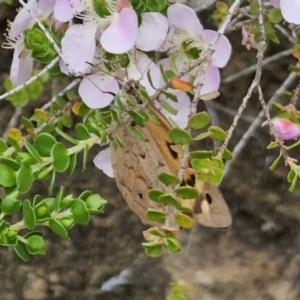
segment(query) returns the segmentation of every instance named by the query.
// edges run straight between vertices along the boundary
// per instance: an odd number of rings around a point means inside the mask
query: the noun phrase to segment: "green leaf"
[[[5,197],[1,203],[1,213],[7,215],[12,215],[16,213],[20,208],[22,204],[22,202],[14,197],[9,195],[6,197]]]
[[[59,211],[61,207],[61,203],[63,196],[64,198],[65,191],[65,187],[61,186],[60,186],[59,190],[55,198],[54,203],[54,209],[55,211]]]
[[[63,225],[58,221],[55,219],[51,219],[49,222],[49,226],[51,229],[51,230],[64,239],[68,240],[70,239],[68,235],[67,231]]]
[[[211,158],[213,155],[213,151],[210,151],[200,150],[198,151],[193,151],[189,152],[189,155],[193,158],[203,159],[207,158]]]
[[[143,98],[144,99],[151,104],[154,104],[153,100],[149,95],[146,90],[142,85],[140,85],[139,90],[139,92]]]
[[[142,243],[142,245],[144,249],[147,256],[153,257],[157,257],[161,255],[162,251],[162,245],[161,247],[160,243],[154,242],[145,242],[147,243]]]
[[[23,116],[21,118],[21,124],[27,129],[34,129],[34,126],[30,120]]]
[[[40,156],[38,152],[33,145],[31,145],[26,139],[24,144],[26,148],[31,155],[36,161],[41,163],[42,161],[43,163],[43,160],[41,156]]]
[[[191,162],[192,167],[196,170],[198,171],[202,169],[203,168],[214,168],[218,167],[218,164],[214,161],[210,159],[193,159]]]
[[[203,111],[204,112],[200,112],[194,115],[189,119],[188,124],[189,127],[195,129],[201,129],[208,125],[210,123],[211,119],[210,115],[207,112]]]
[[[46,179],[49,175],[49,174],[52,170],[52,166],[47,167],[49,168],[43,168],[39,171],[38,172],[36,176],[36,178],[42,180]]]
[[[204,139],[208,137],[210,137],[210,133],[209,132],[205,132],[200,134],[194,138],[192,139],[195,141],[203,140]]]
[[[77,153],[75,153],[69,156],[70,158],[70,162],[68,167],[66,171],[66,175],[68,178],[71,177],[75,170],[77,162]]]
[[[149,199],[151,199],[153,201],[158,202],[159,195],[160,196],[164,194],[164,191],[157,189],[150,189],[152,190],[148,190],[148,195]]]
[[[82,166],[82,170],[83,172],[86,168],[88,159],[89,148],[90,150],[89,145],[85,145],[85,146],[83,153]]]
[[[71,209],[72,215],[76,223],[82,224],[86,224],[88,223],[90,219],[90,215],[87,209],[85,202],[80,199],[76,199],[72,202],[71,207]]]
[[[27,199],[23,201],[22,212],[23,210],[23,220],[24,224],[28,227],[29,230],[33,230],[35,228],[36,224],[36,218],[34,210],[31,205],[30,201]]]
[[[159,91],[164,94],[167,98],[176,103],[178,102],[177,96],[174,94],[169,92],[169,91],[162,89]],[[176,112],[175,114],[177,114],[177,109]],[[172,106],[171,108],[173,109]],[[161,103],[160,101],[159,103]]]
[[[67,103],[67,102],[64,98],[60,96],[56,96],[56,97],[55,101],[57,105],[61,108],[64,108]],[[68,91],[71,92],[74,96],[74,91]]]
[[[271,23],[278,23],[282,22],[283,18],[281,12],[281,10],[277,8],[274,8],[269,11],[268,18]]]
[[[169,193],[165,193],[167,194],[164,194],[160,196],[159,195],[158,202],[163,204],[166,205],[170,205],[175,207],[179,207],[180,205],[176,198],[171,194]]]
[[[13,248],[18,256],[24,261],[27,262],[29,260],[29,256],[28,251],[27,251],[25,246],[19,241],[17,241],[17,243]]]
[[[33,174],[31,167],[26,164],[23,164],[17,174],[16,185],[17,183],[17,188],[20,193],[26,193],[31,187],[34,179]]]
[[[44,200],[34,207],[34,209],[38,224],[39,223],[45,222],[51,219],[51,215],[48,204],[46,201],[47,200]]]
[[[145,138],[135,127],[129,126],[127,127],[131,135],[135,137],[136,139],[141,141],[145,141]]]
[[[62,208],[66,208],[70,207],[72,203],[74,200],[73,196],[71,195],[69,195],[67,196],[62,199],[61,199],[60,203],[60,207]]]
[[[3,139],[0,138],[0,152],[1,154],[7,150],[8,148],[6,144]]]
[[[61,118],[62,123],[65,127],[70,128],[72,127],[73,123],[73,119],[71,115],[69,114],[64,114]]]
[[[63,143],[59,142],[58,142],[52,147],[51,152],[51,156],[53,160],[53,166],[56,172],[63,172],[67,170],[68,167],[70,162],[70,158],[67,150]]]
[[[164,223],[166,218],[167,213],[163,211],[151,208],[148,208],[147,213],[146,211],[146,216],[148,220],[160,223]]]
[[[20,168],[20,162],[19,164],[16,160],[8,158],[1,158],[1,163],[2,163],[10,167],[15,171],[18,171]]]
[[[107,202],[106,200],[105,200],[97,194],[93,194],[87,198],[85,202],[88,210],[90,211],[88,212],[97,212],[101,207],[102,209]]]
[[[288,192],[294,192],[295,189],[298,181],[298,176],[295,176],[293,179],[292,183],[288,190],[290,191]]]
[[[79,141],[73,138],[69,135],[67,134],[58,127],[55,127],[55,131],[61,136],[65,139],[69,141],[71,143],[75,145],[79,144]]]
[[[194,220],[188,216],[182,213],[174,213],[174,219],[175,221],[180,227],[188,229],[193,227],[194,223]]]
[[[188,144],[191,142],[192,138],[190,134],[186,131],[180,128],[176,127],[170,130],[168,134],[172,142],[176,144]]]
[[[56,176],[56,172],[53,170],[51,174],[50,180],[48,188],[48,193],[50,196],[53,192],[53,188],[55,181]]]
[[[59,221],[61,224],[66,230],[70,230],[75,224],[75,222],[73,218],[69,217],[65,217],[59,220]]]
[[[145,125],[145,117],[141,114],[133,110],[129,110],[128,113],[136,124],[140,127],[144,127]]]
[[[231,151],[226,148],[223,154],[223,159],[228,160],[226,161],[231,161],[233,159],[233,155]],[[215,149],[215,153],[216,151],[217,155],[220,149],[220,147],[219,147]]]
[[[250,5],[249,7],[250,11],[251,14],[255,16],[257,16],[259,11],[258,6],[256,1],[253,1]]]
[[[120,115],[120,114],[116,109],[112,108],[110,108],[110,112],[112,120],[118,124],[118,126],[122,127],[120,126],[122,126],[122,121]]]
[[[15,185],[16,181],[16,175],[12,168],[4,164],[0,164],[0,185],[4,186],[5,187],[11,187]]]
[[[40,251],[44,249],[44,242],[43,237],[42,237],[38,235],[32,235],[27,238],[25,246],[27,251],[31,254],[35,255],[40,253]]]
[[[221,128],[217,126],[212,126],[208,128],[208,133],[209,131],[210,136],[213,140],[220,141],[222,141],[226,139],[227,135],[227,133]]]
[[[164,237],[162,238],[166,237],[166,234],[162,231],[157,228],[157,227],[153,227],[149,229],[148,232],[152,235],[160,237]]]
[[[160,181],[166,185],[178,184],[180,183],[180,179],[176,176],[174,174],[165,172],[160,172],[162,173],[159,173],[157,177],[159,181]]]
[[[121,100],[120,99],[119,95],[116,95],[114,99],[115,102],[115,106],[122,112],[124,112],[125,108]]]
[[[181,246],[178,240],[174,238],[167,238],[166,241],[166,248],[169,253],[175,253],[180,251],[181,250]]]
[[[300,57],[300,44],[297,44],[293,46],[292,50],[292,54],[295,58],[299,59]]]
[[[293,169],[290,169],[290,170],[287,176],[287,180],[288,182],[292,182],[294,179],[296,175],[296,174]]]
[[[76,124],[75,129],[77,138],[79,139],[77,140],[85,140],[90,138],[91,136],[87,128],[84,124],[80,123],[78,124]]]
[[[278,157],[277,157],[269,168],[271,171],[274,171],[275,169],[278,165],[281,159],[282,155],[281,152]]]
[[[160,101],[159,103],[161,107],[165,109],[168,112],[173,115],[177,115],[177,112],[179,112],[175,109],[168,103],[164,101]]]
[[[48,133],[42,132],[37,137],[34,142],[34,147],[42,157],[50,157],[52,147],[56,144],[56,140],[52,135]]]
[[[184,186],[177,188],[175,191],[181,198],[186,199],[194,199],[198,196],[198,192],[197,189],[189,186]]]

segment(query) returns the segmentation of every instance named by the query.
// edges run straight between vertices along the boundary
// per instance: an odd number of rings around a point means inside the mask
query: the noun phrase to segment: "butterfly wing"
[[[196,187],[199,192],[200,190],[199,196],[195,199],[194,210],[194,219],[198,221],[201,225],[217,229],[227,229],[231,227],[232,221],[231,215],[225,200],[218,187],[208,182],[196,181]]]
[[[157,174],[164,171],[166,172],[170,172],[165,160],[161,154],[149,131],[145,128],[138,128],[145,138],[145,141],[140,141],[131,135],[126,126],[125,125],[118,129],[117,133],[124,142],[125,144],[124,148],[112,149],[111,152],[111,156],[115,179],[118,187],[132,211],[137,214],[143,223],[153,225],[154,223],[146,219],[146,212],[148,208],[160,208],[159,204],[150,200],[147,195],[147,191],[152,188],[166,188],[157,178]]]

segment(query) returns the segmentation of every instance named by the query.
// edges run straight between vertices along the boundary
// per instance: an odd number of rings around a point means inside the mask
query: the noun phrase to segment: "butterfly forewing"
[[[130,134],[126,126],[125,125],[117,130],[117,133],[124,142],[126,147],[122,148],[118,148],[117,150],[111,149],[112,164],[116,181],[118,187],[132,211],[137,214],[143,223],[153,225],[153,223],[146,219],[146,212],[148,208],[160,208],[159,204],[150,200],[147,195],[148,190],[152,188],[166,188],[157,178],[157,174],[164,171],[166,172],[170,172],[164,158],[161,154],[150,133],[146,128],[138,128],[145,138],[145,141],[139,141]]]
[[[139,129],[145,138],[143,142],[138,140],[131,135],[125,125],[118,129],[117,133],[125,143],[125,147],[114,150],[111,152],[114,173],[117,185],[129,206],[140,218],[143,223],[152,224],[146,217],[146,210],[151,207],[157,208],[161,205],[150,200],[147,195],[147,191],[152,188],[167,189],[156,177],[161,171],[170,172],[176,175],[180,167],[180,156],[177,152],[172,150],[172,143],[168,136],[168,132],[171,126],[161,113],[155,107],[148,105],[149,111],[156,116],[161,125],[157,125],[151,121],[146,122],[146,126]],[[195,171],[191,169],[186,169],[184,174],[185,178],[182,184],[194,186],[198,191],[199,195],[196,199],[190,200],[180,200],[181,204],[194,212],[192,217],[203,226],[221,229],[226,229],[230,227],[232,222],[230,212],[224,199],[218,188],[214,185],[209,183],[196,180]]]

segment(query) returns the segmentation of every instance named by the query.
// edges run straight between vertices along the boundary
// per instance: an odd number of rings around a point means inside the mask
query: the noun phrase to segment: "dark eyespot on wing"
[[[178,153],[173,150],[172,150],[171,146],[174,145],[175,145],[175,144],[167,142],[168,143],[166,143],[169,150],[171,154],[174,159],[178,159]]]
[[[209,204],[212,204],[212,199],[210,195],[211,194],[206,193],[205,195],[206,199]]]
[[[193,174],[191,174],[186,180],[186,185],[188,185],[192,187],[195,187],[196,180],[196,176]]]

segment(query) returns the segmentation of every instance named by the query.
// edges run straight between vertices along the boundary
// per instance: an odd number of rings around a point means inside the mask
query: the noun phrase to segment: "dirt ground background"
[[[184,281],[188,291],[188,299],[193,300],[246,299],[285,300],[300,299],[299,271],[300,261],[300,208],[299,187],[293,194],[289,193],[286,178],[287,169],[282,165],[272,174],[268,169],[270,163],[277,155],[277,150],[267,151],[266,147],[271,139],[267,128],[259,128],[247,143],[240,154],[231,165],[230,169],[222,183],[221,189],[233,215],[233,226],[229,232],[220,232],[198,226],[191,231],[181,230],[182,252],[175,255],[166,255],[155,259],[146,257],[141,246],[143,240],[141,232],[146,229],[129,209],[117,189],[113,179],[109,179],[93,166],[92,160],[99,150],[95,147],[90,153],[89,167],[83,174],[79,167],[74,176],[69,181],[62,175],[58,183],[66,186],[67,193],[79,194],[84,190],[89,189],[100,194],[109,201],[104,215],[93,217],[91,222],[85,226],[77,226],[70,231],[71,241],[64,241],[48,230],[44,230],[46,242],[47,255],[32,257],[28,263],[23,263],[11,249],[4,248],[0,249],[0,300],[95,299],[113,300],[117,299],[152,300],[166,300],[171,282]],[[229,127],[232,119],[231,110],[237,110],[255,73],[251,73],[227,84],[222,84],[221,97],[213,102],[223,105],[221,109],[212,105],[217,117],[215,120],[225,129]],[[288,74],[286,66],[296,62],[289,55],[265,67],[262,79],[265,99],[269,100]],[[225,78],[255,63],[255,51],[248,52],[240,45],[241,33],[237,32],[228,35],[234,49],[229,65],[222,72],[222,77]],[[241,120],[230,144],[231,151],[261,110],[256,94],[254,94],[245,113],[246,118]],[[0,49],[0,94],[4,92],[2,83],[9,73],[12,51]],[[2,135],[15,109],[7,101],[1,101],[0,106],[0,123]],[[15,13],[13,8],[0,3],[0,28],[4,33],[7,18],[13,20]],[[270,56],[290,46],[284,37],[281,44],[269,46],[264,56]],[[35,189],[29,198],[36,193],[46,196],[47,182],[35,184]],[[214,28],[207,10],[200,14],[201,21],[206,27]],[[31,103],[25,113],[30,116],[36,103]],[[123,280],[120,284],[111,278],[118,276]],[[281,102],[286,105],[289,99],[281,97]],[[294,151],[294,157],[299,158],[299,151]],[[51,97],[44,95],[44,102]]]

